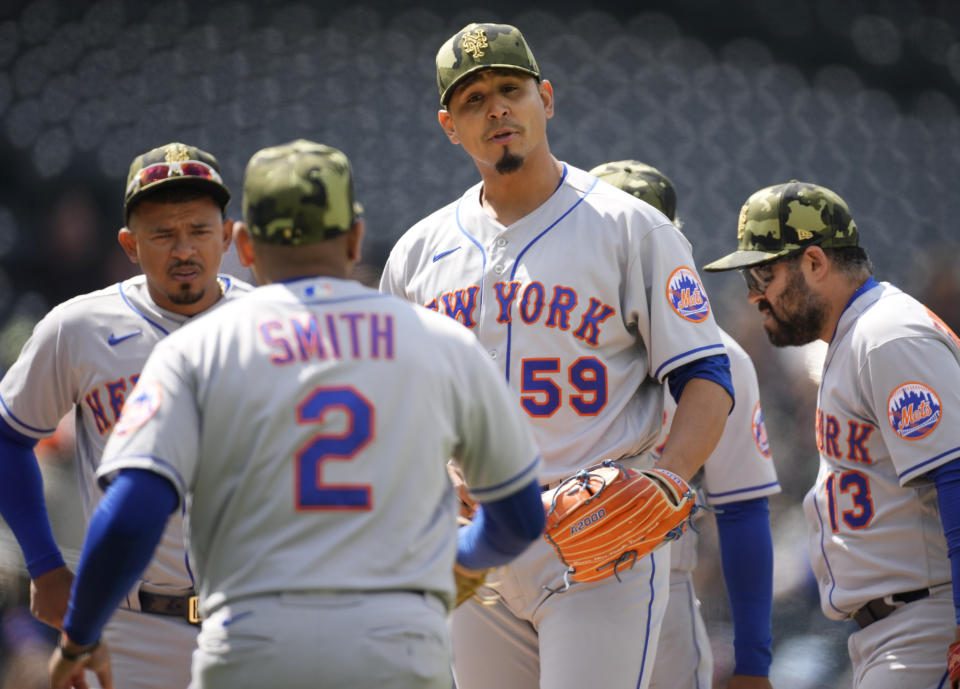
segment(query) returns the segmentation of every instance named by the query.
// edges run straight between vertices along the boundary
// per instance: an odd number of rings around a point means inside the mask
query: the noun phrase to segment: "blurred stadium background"
[[[410,224],[457,196],[479,177],[465,153],[450,145],[436,124],[435,51],[449,35],[471,20],[513,22],[523,31],[557,96],[557,115],[549,126],[551,146],[558,158],[586,169],[611,159],[636,158],[657,166],[676,182],[683,225],[699,265],[730,250],[739,206],[753,190],[793,178],[827,184],[847,200],[880,276],[914,293],[960,330],[960,288],[956,233],[960,199],[960,4],[951,1],[641,0],[635,3],[489,2],[461,7],[449,3],[388,1],[250,2],[3,0],[0,15],[0,374],[11,364],[36,321],[57,302],[130,275],[134,270],[115,243],[127,166],[135,154],[170,141],[184,141],[215,152],[236,195],[229,214],[238,218],[240,181],[246,160],[260,147],[303,136],[333,145],[350,155],[368,224],[364,278],[374,282],[392,244]],[[800,501],[817,473],[812,419],[819,347],[775,351],[768,345],[737,276],[704,275],[721,324],[742,342],[757,363],[770,440],[784,492],[771,500],[776,550],[773,680],[778,689],[849,687],[845,639],[850,627],[822,618],[808,567]],[[0,534],[1,689],[44,686],[49,634],[28,619],[26,573],[10,534]],[[40,448],[56,530],[70,560],[83,539],[73,492],[69,424]],[[731,672],[731,626],[709,518],[704,521],[698,586],[715,644],[717,682]],[[571,258],[570,270],[602,270]],[[232,256],[225,267],[244,274]]]

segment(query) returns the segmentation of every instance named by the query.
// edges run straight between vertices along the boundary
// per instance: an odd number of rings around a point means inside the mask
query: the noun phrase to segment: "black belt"
[[[148,592],[141,589],[138,593],[141,611],[146,613],[178,617],[182,618],[192,625],[200,625],[201,621],[198,606],[198,596],[194,593],[178,595],[167,595]]]
[[[852,617],[861,629],[890,615],[897,607],[886,602],[885,598],[881,597],[870,601],[853,613]],[[930,596],[929,588],[894,594],[889,597],[892,601],[907,603],[926,598]]]

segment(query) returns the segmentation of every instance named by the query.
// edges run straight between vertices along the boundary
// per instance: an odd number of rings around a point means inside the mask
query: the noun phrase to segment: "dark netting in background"
[[[479,176],[463,151],[449,144],[438,125],[433,54],[444,39],[469,21],[505,21],[520,26],[556,92],[557,113],[548,130],[556,156],[583,169],[612,159],[639,158],[665,171],[677,186],[683,228],[699,265],[732,249],[739,206],[754,189],[794,178],[826,184],[847,199],[881,279],[889,279],[921,297],[956,328],[960,325],[956,229],[960,211],[960,12],[955,2],[898,1],[677,0],[634,3],[634,10],[608,9],[497,2],[461,9],[447,3],[357,2],[247,2],[163,2],[39,0],[3,3],[0,21],[0,372],[11,363],[36,320],[59,301],[129,275],[134,269],[115,245],[126,169],[135,154],[174,139],[198,145],[217,154],[236,199],[229,211],[237,218],[242,168],[255,149],[303,136],[342,148],[354,163],[358,196],[366,208],[368,278],[373,281],[391,245],[410,224],[458,195]],[[719,320],[747,347],[758,365],[772,445],[786,493],[773,501],[777,544],[777,686],[827,686],[846,669],[844,628],[823,621],[803,558],[805,544],[797,504],[817,471],[811,424],[814,401],[803,384],[810,357],[774,351],[766,344],[738,277],[706,275]],[[702,581],[705,612],[721,628],[725,618],[722,582]],[[729,662],[729,652],[718,648],[718,668]],[[603,269],[571,263],[571,270]]]

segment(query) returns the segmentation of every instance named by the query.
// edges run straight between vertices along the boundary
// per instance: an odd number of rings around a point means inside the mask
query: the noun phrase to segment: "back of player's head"
[[[598,165],[589,172],[606,182],[644,201],[658,209],[672,221],[676,221],[677,198],[675,188],[670,179],[656,168],[636,160],[623,160]]]
[[[539,81],[541,77],[538,65],[525,39],[517,28],[509,25],[488,23],[471,23],[456,33],[443,44],[436,55],[437,81],[442,106],[446,107],[457,85],[470,76],[483,69],[502,68],[517,70],[531,75]]]
[[[124,199],[124,221],[128,221],[132,208],[139,202],[171,191],[192,189],[211,196],[224,211],[231,197],[229,189],[224,184],[218,162],[213,155],[196,147],[174,142],[153,149],[134,158],[129,168]]]
[[[243,190],[243,219],[252,237],[263,243],[295,246],[320,242],[340,235],[350,230],[362,212],[362,207],[355,201],[351,167],[347,156],[337,149],[307,140],[300,139],[282,145],[265,148],[254,154],[246,168]]]
[[[801,252],[808,246],[817,245],[825,249],[838,249],[858,246],[859,238],[857,227],[844,200],[832,190],[816,184],[793,180],[761,189],[751,195],[741,208],[737,228],[738,250],[703,267],[707,271],[723,271],[754,266]]]

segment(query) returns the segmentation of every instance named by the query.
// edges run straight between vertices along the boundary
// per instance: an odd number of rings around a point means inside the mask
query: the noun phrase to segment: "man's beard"
[[[197,303],[204,297],[206,290],[204,286],[200,285],[196,287],[195,291],[191,291],[194,285],[188,284],[182,284],[178,290],[168,292],[167,297],[172,303],[180,305],[191,305]],[[187,261],[178,261],[169,269],[172,271],[183,266],[194,266],[202,270],[202,266],[198,263],[189,260]]]
[[[189,285],[184,285],[180,291],[172,292],[168,293],[168,297],[172,303],[180,305],[190,305],[199,302],[205,294],[205,289],[202,288],[192,291]]]
[[[524,162],[524,158],[512,153],[505,147],[502,156],[495,165],[496,171],[500,174],[509,174],[518,170]]]
[[[763,300],[758,305],[761,309],[767,311],[776,324],[775,329],[763,324],[770,341],[776,347],[804,345],[818,339],[822,332],[827,306],[825,300],[807,288],[800,270],[794,267],[790,272],[789,280],[780,299],[782,317],[777,314],[770,302]]]

